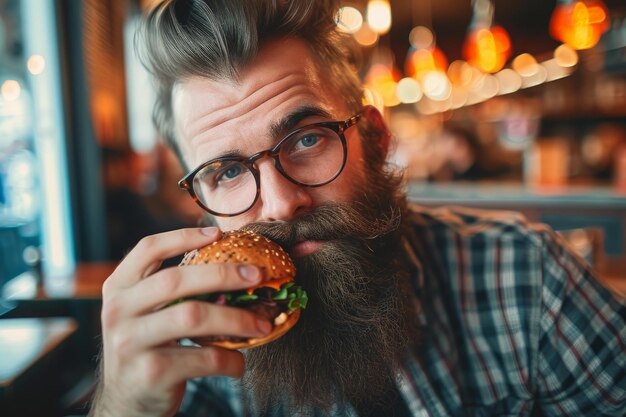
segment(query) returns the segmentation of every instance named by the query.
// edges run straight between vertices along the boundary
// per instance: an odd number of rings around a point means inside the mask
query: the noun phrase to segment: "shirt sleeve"
[[[626,416],[626,300],[618,298],[600,284],[581,260],[566,249],[552,232],[547,231],[542,234],[544,243],[542,250],[542,314],[539,326],[537,369],[537,404],[547,416],[591,415],[596,416]]]

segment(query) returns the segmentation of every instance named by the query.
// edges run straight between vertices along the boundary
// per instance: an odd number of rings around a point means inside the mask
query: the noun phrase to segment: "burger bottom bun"
[[[250,338],[243,341],[215,340],[208,340],[200,338],[196,338],[190,339],[195,343],[201,346],[206,346],[219,347],[232,350],[245,349],[251,348],[272,342],[287,333],[297,322],[300,316],[300,310],[296,310],[289,314],[284,323],[274,326],[272,331],[267,336],[259,338]]]

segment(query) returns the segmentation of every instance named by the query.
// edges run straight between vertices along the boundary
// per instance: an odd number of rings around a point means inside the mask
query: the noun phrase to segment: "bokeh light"
[[[0,91],[4,100],[9,101],[13,101],[17,100],[20,96],[21,92],[21,87],[18,81],[10,79],[11,80],[5,80],[0,88]]]
[[[399,100],[403,103],[416,103],[421,99],[423,94],[420,87],[418,82],[415,79],[408,77],[402,79],[398,82],[397,87],[396,93]]]
[[[447,60],[442,51],[435,47],[427,49],[410,50],[405,65],[405,70],[408,75],[417,79],[420,80],[428,73],[432,71],[445,72],[447,67]]]
[[[489,29],[483,28],[471,32],[466,39],[463,48],[464,56],[469,63],[487,73],[494,73],[503,68],[511,54],[511,46],[510,39],[506,31],[501,26],[495,26]]]
[[[348,6],[340,7],[337,17],[337,25],[340,30],[349,33],[356,33],[362,27],[363,23],[363,17],[359,10],[353,7]]]
[[[416,49],[425,49],[430,48],[434,46],[434,36],[431,30],[424,26],[415,26],[411,31],[409,35],[409,41],[411,45]]]
[[[471,83],[473,75],[472,67],[466,61],[460,60],[454,60],[449,66],[447,72],[449,78],[453,85],[458,86],[467,86]]]
[[[575,1],[560,2],[556,7],[551,18],[550,25],[550,33],[554,38],[567,44],[574,49],[580,50],[589,49],[596,45],[602,34],[609,29],[608,13],[606,7],[602,1],[598,0],[579,0]]]
[[[578,54],[575,50],[566,44],[562,44],[554,50],[554,57],[556,61],[560,66],[565,67],[571,67],[576,66],[579,60]]]
[[[353,35],[355,39],[360,45],[368,47],[375,45],[379,38],[378,33],[373,30],[367,23],[363,23],[360,29],[356,32]]]
[[[368,23],[373,30],[380,34],[384,34],[388,32],[391,26],[392,21],[390,5],[388,1],[382,0],[370,0],[367,6],[367,10],[366,14]]]
[[[422,83],[423,91],[426,96],[435,101],[442,101],[448,99],[451,93],[451,84],[444,72],[436,71],[429,71],[424,77]]]
[[[515,58],[512,63],[512,68],[516,71],[521,75],[525,77],[530,77],[536,74],[539,70],[539,66],[535,58],[531,54],[527,53],[523,53]]]
[[[28,59],[27,63],[27,67],[29,71],[32,75],[39,75],[44,71],[45,67],[45,60],[43,56],[35,54]]]
[[[495,74],[495,76],[498,81],[499,85],[498,94],[502,95],[505,94],[509,94],[517,91],[521,88],[522,84],[522,80],[518,72],[508,68],[506,68]]]

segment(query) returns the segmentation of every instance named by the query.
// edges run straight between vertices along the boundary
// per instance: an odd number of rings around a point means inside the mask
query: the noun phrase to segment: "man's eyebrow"
[[[279,120],[271,124],[269,129],[272,137],[279,139],[295,128],[301,121],[307,118],[316,116],[331,119],[332,115],[328,111],[316,106],[303,106],[288,114]],[[236,149],[231,149],[212,159],[231,158],[241,158],[245,157],[241,149],[235,148]]]
[[[310,117],[317,116],[329,119],[333,118],[330,113],[320,107],[314,106],[303,106],[288,114],[281,119],[271,124],[270,129],[271,135],[275,138],[279,138],[292,130],[303,120]]]

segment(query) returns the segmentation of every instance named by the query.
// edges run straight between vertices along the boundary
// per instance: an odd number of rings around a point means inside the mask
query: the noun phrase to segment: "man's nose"
[[[312,207],[313,201],[308,187],[303,187],[293,183],[281,174],[275,166],[273,160],[269,159],[265,159],[256,163],[260,174],[260,183],[261,221],[288,221],[307,211]]]

